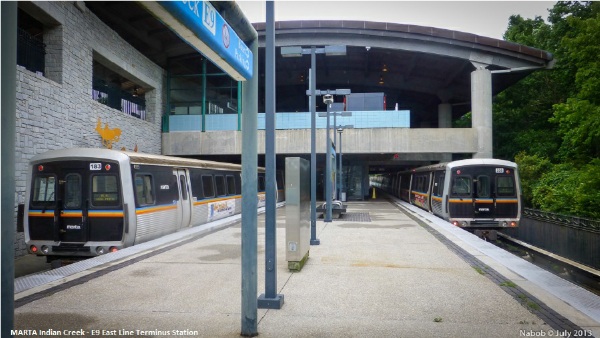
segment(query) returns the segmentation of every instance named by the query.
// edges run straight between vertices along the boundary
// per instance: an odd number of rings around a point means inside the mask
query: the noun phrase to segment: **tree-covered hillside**
[[[511,16],[503,39],[552,52],[556,61],[554,69],[537,71],[496,97],[494,103],[494,155],[498,158],[514,160],[519,164],[526,205],[538,209],[600,219],[600,2],[559,2],[549,11],[548,24],[542,18],[524,19],[520,15]]]

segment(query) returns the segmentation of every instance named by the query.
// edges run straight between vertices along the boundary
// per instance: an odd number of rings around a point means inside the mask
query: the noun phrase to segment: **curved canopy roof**
[[[471,84],[470,75],[476,65],[485,66],[493,72],[493,95],[497,94],[537,69],[551,68],[553,64],[553,55],[545,51],[505,41],[462,32],[429,27],[380,22],[356,21],[284,21],[275,23],[278,111],[293,111],[307,107],[306,90],[308,86],[308,70],[310,66],[310,56],[295,58],[282,57],[280,51],[281,46],[322,47],[328,45],[347,45],[346,56],[333,56],[317,55],[317,90],[349,88],[353,93],[370,92],[385,92],[387,99],[387,108],[392,110],[397,102],[400,109],[409,109],[413,113],[412,127],[435,127],[437,123],[437,105],[445,102],[453,104],[455,119],[470,110]],[[265,23],[254,23],[259,39],[259,74],[264,74],[264,47]]]

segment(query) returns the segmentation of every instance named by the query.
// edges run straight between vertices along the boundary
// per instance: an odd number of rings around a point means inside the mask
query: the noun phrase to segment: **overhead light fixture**
[[[384,84],[384,80],[382,76],[381,76],[379,80],[379,84],[382,85]]]
[[[138,88],[136,85],[133,89],[132,93],[133,97],[137,97],[138,95]]]
[[[387,72],[388,70],[386,65],[384,63],[382,70],[383,72]]]

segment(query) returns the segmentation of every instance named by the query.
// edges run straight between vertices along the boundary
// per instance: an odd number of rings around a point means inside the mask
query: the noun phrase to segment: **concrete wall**
[[[163,87],[165,72],[141,54],[84,7],[83,2],[29,2],[18,5],[29,13],[53,25],[44,36],[47,46],[46,66],[47,78],[17,65],[16,94],[16,203],[24,203],[27,163],[34,155],[53,149],[76,147],[102,148],[101,138],[95,130],[98,118],[112,128],[119,128],[122,132],[120,140],[113,145],[114,149],[132,150],[137,146],[140,152],[161,154],[161,115],[164,110]],[[98,60],[146,88],[147,118],[142,120],[128,115],[92,100],[92,65],[94,59]],[[22,233],[17,233],[15,246],[17,256],[26,254]]]
[[[468,128],[428,129],[385,128],[375,129],[346,129],[343,133],[343,154],[376,153],[475,153],[477,149],[477,139],[476,130]],[[163,133],[163,154],[168,155],[240,155],[242,146],[240,131],[213,131],[211,132],[177,132]],[[283,154],[310,154],[310,129],[298,130],[276,130],[276,152]],[[316,149],[318,153],[325,153],[325,130],[317,129]],[[265,145],[264,130],[258,130],[258,153],[264,154]]]

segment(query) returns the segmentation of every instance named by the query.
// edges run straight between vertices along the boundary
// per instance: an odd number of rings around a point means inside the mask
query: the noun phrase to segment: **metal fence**
[[[17,64],[22,66],[33,72],[44,74],[45,62],[46,47],[41,38],[32,36],[25,30],[21,28],[18,28],[17,47]]]
[[[108,84],[104,80],[93,79],[92,99],[113,108],[121,111],[128,115],[136,117],[145,120],[146,116],[146,106],[145,98],[141,96],[135,96],[128,92],[122,90],[119,86]]]
[[[506,234],[520,240],[558,255],[600,270],[600,221],[570,216],[563,215],[531,209],[525,209],[523,213],[523,217],[518,228],[506,229]]]

